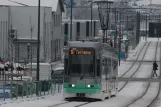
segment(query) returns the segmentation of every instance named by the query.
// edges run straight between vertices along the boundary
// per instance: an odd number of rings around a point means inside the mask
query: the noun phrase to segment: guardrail
[[[61,82],[57,83],[51,80],[39,81],[34,81],[28,82],[30,81],[14,80],[8,80],[4,81],[0,80],[0,101],[2,102],[8,100],[15,100],[29,98],[34,98],[41,97],[47,95],[53,95],[58,93],[62,93],[62,89],[63,83]],[[38,90],[38,95],[36,95],[36,89],[38,89],[37,92]]]

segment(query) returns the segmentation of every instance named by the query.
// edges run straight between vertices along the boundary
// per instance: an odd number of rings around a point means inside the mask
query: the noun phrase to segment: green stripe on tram
[[[90,93],[91,94],[96,93],[100,93],[101,92],[101,88],[100,84],[90,84],[90,85],[94,86],[89,88],[86,86],[89,84],[74,84],[76,86],[73,87],[69,86],[73,84],[70,83],[64,83],[64,91],[68,93]]]

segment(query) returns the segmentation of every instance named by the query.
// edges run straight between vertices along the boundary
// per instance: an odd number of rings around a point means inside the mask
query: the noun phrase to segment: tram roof
[[[68,44],[69,47],[82,47],[93,48],[98,49],[96,48],[101,49],[101,43],[99,42],[83,41],[69,41]]]
[[[94,48],[98,50],[105,49],[105,50],[114,51],[113,47],[112,49],[111,46],[107,43],[96,42],[88,41],[68,41],[69,48],[70,47],[84,47],[91,48],[89,47]]]

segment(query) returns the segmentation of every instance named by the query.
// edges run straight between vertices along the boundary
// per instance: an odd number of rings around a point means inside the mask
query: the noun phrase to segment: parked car
[[[28,83],[21,84],[17,84],[13,83],[12,86],[12,97],[16,97],[18,93],[18,96],[22,96],[23,95],[24,96],[32,94],[34,94],[36,90],[36,86],[35,83],[30,83],[26,84]],[[11,87],[11,84],[7,84],[4,86],[8,87]],[[18,86],[18,90],[17,88]]]
[[[63,81],[64,67],[59,67],[55,69],[54,69],[51,74],[51,75],[53,82],[58,83],[62,83]]]

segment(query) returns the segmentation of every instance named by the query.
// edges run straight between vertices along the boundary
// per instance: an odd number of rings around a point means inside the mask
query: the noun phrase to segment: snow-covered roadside
[[[140,83],[134,82],[130,82],[130,84],[128,84],[128,86],[124,88],[121,92],[118,93],[117,97],[111,98],[102,102],[97,102],[89,104],[88,107],[93,107],[91,106],[95,107],[97,106],[106,107],[122,107],[128,102],[140,95],[142,92],[143,85],[140,81]],[[87,106],[82,106],[85,107]],[[103,105],[105,106],[102,106]]]
[[[147,42],[143,41],[139,43],[137,47],[133,50],[129,50],[128,55],[127,61],[130,60],[135,60],[139,54],[139,53],[144,45],[145,45],[145,43]]]
[[[62,95],[53,95],[55,96],[51,95],[49,96],[48,96],[43,99],[36,100],[26,101],[18,103],[15,102],[1,105],[1,107],[15,107],[13,106],[18,107],[43,107],[52,106],[50,105],[61,103],[66,101],[60,100],[62,99]]]
[[[140,96],[144,91],[146,87],[145,87],[147,83],[141,82],[129,82],[123,90],[119,92],[116,98],[113,98],[106,101],[106,102],[108,105],[108,107],[122,107],[127,104],[127,103],[132,101],[134,99]],[[145,65],[144,65],[139,68],[139,70],[133,77],[141,78],[145,78],[149,77],[149,74],[150,76],[152,70],[152,66],[149,66],[149,64]],[[154,55],[155,50],[153,50],[151,53],[151,55]],[[146,60],[148,57],[146,54],[144,58]],[[150,47],[152,47],[155,45],[150,45]],[[117,103],[113,103],[115,102],[117,101]],[[154,49],[156,48],[152,48]]]
[[[150,83],[150,86],[147,92],[141,99],[137,101],[133,104],[129,107],[147,107],[156,96],[159,88],[159,83]],[[160,59],[160,42],[159,45],[157,49],[158,49],[157,52],[157,59],[161,60]],[[160,103],[156,103],[151,106],[153,107],[158,107],[156,106]],[[158,70],[159,72],[160,70],[160,64],[157,65],[159,65]],[[151,68],[152,70],[152,65]]]
[[[118,96],[107,100],[103,102],[96,102],[83,106],[86,107],[94,107],[98,106],[105,107],[121,107],[129,101],[130,101],[135,98],[142,93],[143,89],[145,88],[142,82],[130,82],[127,87],[125,87],[119,94],[118,92]],[[26,101],[19,103],[6,104],[1,106],[2,107],[9,107],[13,106],[20,107],[28,107],[26,106],[35,107],[45,107],[60,103],[65,102],[62,98],[62,95],[58,95],[56,96],[49,96],[46,98],[38,100],[30,101]],[[123,74],[130,66],[129,62],[125,62],[123,61],[122,60],[121,65],[119,68],[119,75]],[[147,65],[143,65],[140,69],[140,71],[142,71],[139,75],[139,73],[134,76],[138,77],[143,77],[147,76],[147,69],[150,70],[150,68],[145,68],[147,67],[151,67]],[[77,105],[79,103],[75,103],[73,104],[66,104],[66,107],[73,107],[73,105]],[[149,92],[149,96],[154,92]],[[151,72],[149,71],[148,71],[149,73]],[[140,105],[136,106],[139,107],[139,106]],[[142,72],[145,71],[144,73]],[[155,91],[154,89],[153,91]],[[143,107],[142,105],[141,107]]]

